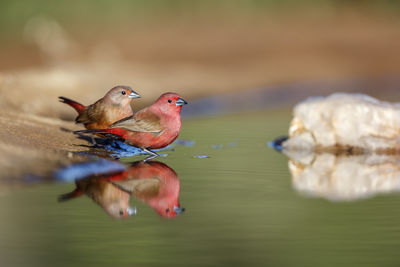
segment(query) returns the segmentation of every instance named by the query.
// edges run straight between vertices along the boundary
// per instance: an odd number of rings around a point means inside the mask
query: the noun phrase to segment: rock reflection
[[[319,154],[309,153],[298,154],[285,152],[289,157],[288,163],[292,178],[293,187],[300,192],[305,194],[324,198],[334,201],[349,201],[371,197],[377,194],[381,194],[400,191],[400,163],[397,155],[367,154],[351,155],[324,153]]]
[[[155,210],[160,216],[170,218],[175,217],[184,211],[179,202],[180,182],[175,171],[165,164],[157,161],[138,161],[131,164],[131,166],[124,171],[111,175],[92,176],[77,180],[75,190],[69,193],[61,195],[58,200],[62,202],[85,194],[104,209],[106,213],[115,218],[126,218],[132,215],[136,214],[136,208],[129,207],[129,202],[132,195],[137,199],[141,200]]]

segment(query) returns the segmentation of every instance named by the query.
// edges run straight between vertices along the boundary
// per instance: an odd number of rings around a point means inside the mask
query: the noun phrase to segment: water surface
[[[119,221],[108,215],[103,208],[85,195],[62,203],[56,201],[60,195],[72,191],[76,186],[72,183],[47,183],[8,188],[4,185],[0,199],[0,211],[2,215],[0,222],[0,255],[3,266],[111,266],[225,266],[397,266],[400,262],[398,250],[400,246],[400,218],[397,207],[400,202],[400,195],[394,192],[350,201],[333,201],[320,196],[312,197],[293,188],[287,158],[268,147],[267,142],[287,132],[291,115],[289,111],[266,111],[208,118],[189,119],[184,122],[180,139],[196,141],[193,146],[176,146],[174,151],[168,151],[168,157],[156,158],[176,173],[180,183],[179,203],[186,211],[173,218],[168,219],[161,216],[141,198],[130,197],[130,205],[137,207],[137,215]],[[141,158],[122,158],[126,165]]]

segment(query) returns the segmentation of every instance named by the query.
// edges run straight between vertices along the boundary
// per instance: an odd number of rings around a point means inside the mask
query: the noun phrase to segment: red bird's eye
[[[124,95],[127,93],[124,91],[121,92],[123,96]]]
[[[170,99],[167,100],[169,101],[167,102],[172,103],[172,100]]]

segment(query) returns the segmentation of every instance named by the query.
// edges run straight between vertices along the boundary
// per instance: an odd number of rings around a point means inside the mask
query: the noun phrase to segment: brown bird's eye
[[[121,92],[123,96],[124,95],[127,93],[124,91]]]
[[[172,103],[172,100],[170,99],[167,100],[169,101],[167,102]]]

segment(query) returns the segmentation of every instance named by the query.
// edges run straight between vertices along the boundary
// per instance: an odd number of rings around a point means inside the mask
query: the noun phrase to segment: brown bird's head
[[[110,91],[106,94],[104,98],[108,103],[122,106],[129,105],[132,99],[139,98],[141,96],[134,91],[133,91],[131,87],[127,86],[121,86],[121,85],[113,88],[109,90]]]
[[[121,219],[127,218],[131,216],[136,214],[136,207],[130,207],[129,203],[130,197],[130,193],[123,190],[109,181],[109,177],[105,176],[105,177],[98,179],[99,181],[100,190],[97,191],[85,192],[88,195],[97,203],[102,207],[107,214],[114,218]]]
[[[178,114],[181,110],[183,105],[187,104],[187,102],[179,95],[178,94],[169,92],[170,93],[165,93],[159,97],[153,105],[159,107],[162,112],[165,113],[171,113],[178,112]]]

